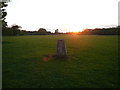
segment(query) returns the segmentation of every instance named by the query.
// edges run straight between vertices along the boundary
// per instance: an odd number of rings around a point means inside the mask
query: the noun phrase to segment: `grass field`
[[[118,83],[117,81],[118,79],[118,43],[117,36],[113,36],[87,35],[51,35],[45,36],[47,35],[43,36],[7,36],[3,37],[3,52],[2,50],[3,58],[3,88],[66,88],[64,87],[71,88],[76,88],[74,87],[81,88],[116,88]],[[68,59],[61,59],[63,60],[52,58],[46,58],[48,57],[46,56],[51,56],[56,54],[56,50],[57,42],[58,39],[65,39],[68,52]]]

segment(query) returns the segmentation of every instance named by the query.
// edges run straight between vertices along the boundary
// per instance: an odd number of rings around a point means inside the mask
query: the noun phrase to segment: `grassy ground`
[[[117,87],[118,73],[118,45],[117,36],[99,36],[93,35],[95,36],[89,35],[90,36],[84,35],[51,35],[47,36],[19,36],[3,37],[3,88],[60,88],[67,87],[90,88],[115,88]],[[67,47],[68,53],[69,58],[67,60],[63,60],[52,58],[48,58],[47,56],[55,55],[56,51],[57,41],[59,39],[65,39]]]

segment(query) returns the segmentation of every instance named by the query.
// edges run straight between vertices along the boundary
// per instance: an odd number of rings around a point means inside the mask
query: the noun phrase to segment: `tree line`
[[[13,25],[12,27],[7,27],[3,29],[2,30],[2,35],[5,36],[11,36],[26,35],[47,35],[62,34],[74,34],[72,32],[66,33],[59,33],[57,28],[54,33],[50,33],[52,32],[46,30],[45,28],[41,28],[37,31],[31,31],[21,30],[22,27],[17,25]],[[120,35],[120,27],[116,27],[112,28],[102,28],[90,29],[86,29],[81,32],[80,32],[77,34],[84,35]]]
[[[91,29],[87,29],[83,30],[80,34],[89,35],[120,35],[120,26],[116,26],[118,27],[110,28],[101,28]]]
[[[45,28],[41,28],[37,31],[31,31],[21,30],[22,27],[18,25],[14,25],[11,27],[7,27],[3,29],[2,30],[2,35],[5,36],[12,36],[25,35],[47,35],[51,34],[51,32],[46,30]]]

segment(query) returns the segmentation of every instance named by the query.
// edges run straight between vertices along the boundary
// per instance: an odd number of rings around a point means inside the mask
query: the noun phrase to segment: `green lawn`
[[[113,36],[87,35],[46,35],[42,36],[7,36],[3,37],[3,49],[2,53],[3,63],[3,88],[65,88],[63,87],[73,88],[77,87],[80,88],[116,88],[118,83],[117,81],[118,79],[118,43],[117,36]],[[63,60],[52,58],[48,58],[48,62],[43,60],[47,58],[47,56],[51,56],[56,54],[57,40],[60,39],[65,39],[68,52],[68,59],[61,59]]]

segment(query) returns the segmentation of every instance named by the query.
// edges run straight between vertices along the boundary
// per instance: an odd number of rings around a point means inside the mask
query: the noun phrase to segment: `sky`
[[[21,26],[23,30],[32,31],[36,31],[40,28],[44,28],[48,31],[54,32],[55,29],[59,29],[59,32],[77,32],[87,28],[101,28],[114,27],[118,25],[118,1],[120,0],[10,0],[12,1],[8,3],[8,7],[6,7],[7,14],[6,19],[7,23],[8,21],[8,26],[10,26],[14,24],[20,25]]]

